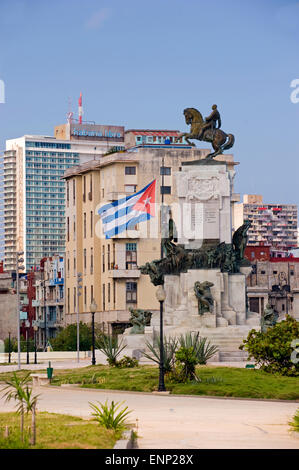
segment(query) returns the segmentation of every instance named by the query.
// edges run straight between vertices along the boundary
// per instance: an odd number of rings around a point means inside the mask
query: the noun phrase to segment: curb
[[[138,445],[137,439],[133,430],[129,431],[125,431],[123,434],[122,439],[118,440],[114,446],[113,449],[135,449],[139,448]]]
[[[212,395],[214,396],[206,395],[195,395],[179,394],[160,392],[156,391],[152,392],[130,391],[113,389],[105,389],[89,387],[77,387],[78,384],[62,384],[68,386],[64,388],[66,388],[83,391],[93,391],[112,393],[126,394],[139,395],[146,395],[150,396],[157,395],[168,397],[175,397],[194,398],[201,399],[199,398],[210,399],[214,399],[242,401],[270,402],[285,403],[299,403],[299,399],[294,400],[282,399],[259,398],[241,397],[232,397],[220,396]],[[46,385],[42,388],[55,389],[61,389],[61,386],[55,385]]]

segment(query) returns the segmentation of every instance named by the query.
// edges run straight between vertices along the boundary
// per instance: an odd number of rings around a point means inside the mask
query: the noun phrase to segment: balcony
[[[140,278],[141,273],[139,269],[112,269],[114,270],[110,270],[108,275],[109,277],[114,279],[131,278]]]

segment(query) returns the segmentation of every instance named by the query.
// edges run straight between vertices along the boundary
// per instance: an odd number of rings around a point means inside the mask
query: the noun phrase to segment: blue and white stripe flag
[[[103,231],[107,240],[130,228],[134,228],[136,224],[148,220],[155,215],[155,190],[156,180],[154,180],[141,190],[138,192],[126,197],[105,205],[100,208],[98,212],[101,218],[103,226]]]

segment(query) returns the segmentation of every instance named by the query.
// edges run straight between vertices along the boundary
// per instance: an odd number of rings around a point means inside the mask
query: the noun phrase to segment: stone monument
[[[169,236],[162,239],[164,257],[147,263],[140,267],[141,273],[149,275],[152,283],[157,286],[163,285],[167,296],[164,305],[164,331],[166,336],[175,336],[189,331],[198,332],[219,347],[227,360],[231,351],[234,358],[242,355],[238,348],[253,326],[259,327],[258,315],[247,312],[246,291],[246,276],[251,272],[251,265],[244,257],[244,251],[247,241],[247,232],[251,223],[247,221],[232,234],[232,193],[235,170],[229,170],[225,161],[213,159],[234,144],[233,134],[226,134],[220,129],[221,121],[217,106],[213,104],[213,112],[203,121],[201,114],[195,108],[187,108],[184,112],[187,124],[191,124],[191,132],[184,134],[186,139],[196,139],[211,142],[215,151],[202,160],[183,163],[181,170],[175,174],[179,212],[169,219]],[[145,335],[147,340],[159,331],[159,312],[152,314],[150,326],[145,327]],[[174,226],[178,227],[176,244],[174,240]],[[128,339],[128,331],[123,336]],[[126,344],[132,343],[133,337]]]

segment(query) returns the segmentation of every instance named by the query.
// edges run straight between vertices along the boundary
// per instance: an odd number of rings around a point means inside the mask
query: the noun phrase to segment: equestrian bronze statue
[[[188,139],[194,139],[211,143],[214,151],[207,156],[206,159],[210,160],[218,155],[223,153],[223,151],[229,149],[234,145],[235,139],[233,134],[227,134],[220,129],[221,125],[221,117],[216,105],[212,105],[212,113],[204,120],[201,113],[196,108],[186,108],[184,112],[186,124],[191,126],[189,133],[183,133],[178,136],[176,140],[184,137],[188,144],[194,146],[195,144]]]

